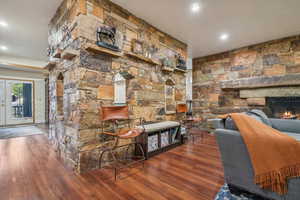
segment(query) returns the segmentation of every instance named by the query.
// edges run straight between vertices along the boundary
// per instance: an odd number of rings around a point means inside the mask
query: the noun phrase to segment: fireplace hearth
[[[276,118],[287,119],[300,119],[300,97],[267,97],[266,100],[266,105],[269,112],[270,117]]]

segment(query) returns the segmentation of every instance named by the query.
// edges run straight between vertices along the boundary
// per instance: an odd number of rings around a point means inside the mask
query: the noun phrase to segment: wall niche
[[[63,102],[64,92],[64,77],[62,73],[59,73],[59,74],[56,81],[56,89],[57,105],[57,115],[59,116],[63,116],[64,114],[63,110],[64,106]]]

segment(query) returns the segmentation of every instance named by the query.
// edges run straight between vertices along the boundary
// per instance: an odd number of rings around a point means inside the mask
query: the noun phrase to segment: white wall
[[[45,123],[45,118],[46,118],[45,114],[46,104],[45,85],[45,80],[34,80],[35,98],[35,123]]]
[[[187,60],[187,66],[186,81],[186,99],[188,100],[192,100],[192,69],[193,63],[192,65],[192,60],[193,59],[189,58]]]

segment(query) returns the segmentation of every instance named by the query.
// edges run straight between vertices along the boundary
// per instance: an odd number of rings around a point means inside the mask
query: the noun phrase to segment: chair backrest
[[[187,106],[186,104],[177,104],[176,108],[176,112],[179,113],[186,113],[188,111]]]
[[[129,113],[128,106],[102,106],[101,108],[102,114],[101,118],[103,121],[112,120],[122,120],[129,119]]]

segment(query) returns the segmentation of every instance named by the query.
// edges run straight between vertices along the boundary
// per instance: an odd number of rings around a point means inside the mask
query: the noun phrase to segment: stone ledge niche
[[[56,61],[49,69],[49,92],[50,100],[49,121],[50,125],[49,138],[56,148],[58,153],[66,165],[78,172],[83,172],[98,168],[98,161],[99,155],[106,147],[110,147],[114,143],[113,138],[101,134],[102,126],[100,119],[100,105],[114,105],[114,76],[119,73],[125,72],[135,77],[126,81],[126,100],[129,107],[131,118],[143,117],[148,121],[171,120],[176,119],[176,115],[165,115],[165,81],[171,78],[175,81],[176,95],[176,102],[185,102],[186,77],[184,73],[165,73],[161,71],[160,67],[136,58],[122,54],[131,51],[132,40],[137,39],[150,44],[154,44],[161,50],[158,55],[167,56],[170,49],[187,57],[187,45],[171,37],[108,0],[64,0],[49,24],[49,60]],[[91,44],[96,44],[96,29],[104,25],[113,26],[124,35],[123,39],[122,53],[114,55],[110,52],[96,51],[90,51]],[[56,50],[60,48],[63,53],[74,52],[72,56],[62,56],[54,59]],[[57,87],[57,80],[59,73],[63,75],[62,85]],[[58,91],[64,91],[60,98],[64,106],[59,105],[57,95]],[[60,108],[64,118],[57,118]],[[120,145],[132,142],[128,140]],[[110,128],[108,125],[103,128]]]

